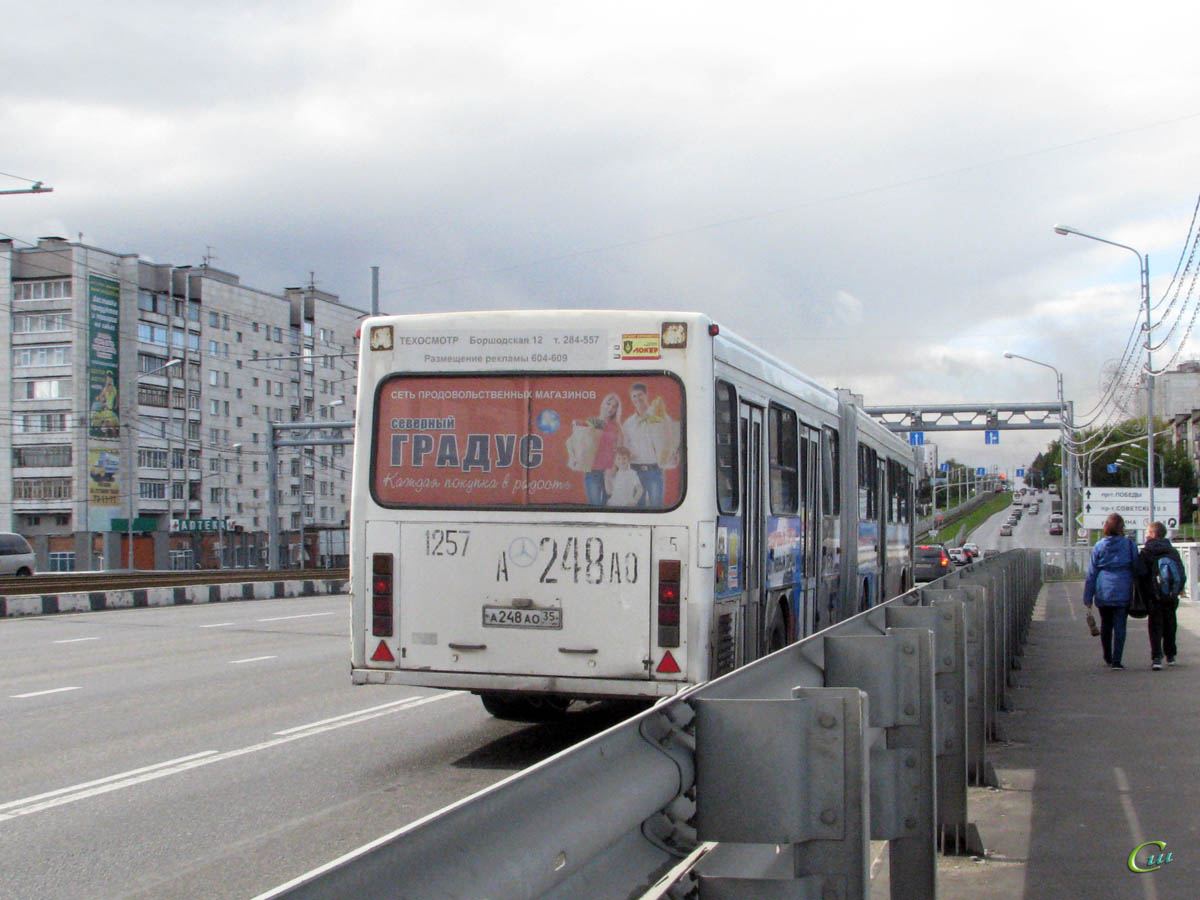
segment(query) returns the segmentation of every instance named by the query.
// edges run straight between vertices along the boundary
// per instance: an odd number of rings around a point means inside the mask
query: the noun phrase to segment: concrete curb
[[[343,594],[348,592],[349,582],[345,579],[307,579],[301,580],[244,582],[189,586],[39,595],[0,595],[0,618],[34,616],[147,607],[158,607],[252,600]]]

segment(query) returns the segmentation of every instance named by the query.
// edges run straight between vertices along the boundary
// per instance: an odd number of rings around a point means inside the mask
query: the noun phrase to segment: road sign
[[[1025,468],[1017,468],[1016,471],[1016,477],[1021,478],[1025,477]]]
[[[940,464],[939,469],[942,472],[949,472],[949,462],[944,462]]]
[[[1107,472],[1110,474],[1116,474],[1119,470],[1119,465],[1116,463],[1107,464]]]
[[[998,445],[1000,441],[999,438],[999,430],[985,430],[985,445]]]
[[[977,467],[975,475],[980,476],[986,476],[986,467]]]
[[[924,445],[924,436],[923,432],[913,431],[909,433],[909,443],[913,446],[920,446]]]
[[[1154,508],[1152,513],[1150,506],[1148,488],[1085,488],[1083,492],[1082,519],[1081,524],[1089,528],[1101,528],[1109,514],[1116,512],[1124,518],[1128,529],[1144,530],[1152,520],[1162,521],[1170,530],[1179,526],[1179,488],[1156,487],[1154,491]]]

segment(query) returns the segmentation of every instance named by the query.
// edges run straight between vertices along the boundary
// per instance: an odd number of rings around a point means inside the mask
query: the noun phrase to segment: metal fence
[[[1046,582],[1068,580],[1081,580],[1086,578],[1090,563],[1091,547],[1066,547],[1041,550],[1042,580]]]
[[[937,850],[982,851],[968,818],[967,785],[992,783],[986,756],[997,710],[1008,709],[1008,691],[1041,581],[1042,567],[1037,551],[1015,550],[970,565],[704,685],[693,688],[532,767],[257,898],[299,900],[446,900],[450,898],[591,898],[597,900],[644,898],[865,900],[870,894],[870,840],[889,841],[889,889],[892,900],[929,900],[936,897]]]

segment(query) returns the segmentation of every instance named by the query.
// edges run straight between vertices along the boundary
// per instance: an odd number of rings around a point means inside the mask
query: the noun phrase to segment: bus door
[[[764,481],[762,471],[764,409],[743,401],[739,405],[739,439],[741,451],[741,496],[740,511],[742,590],[740,601],[740,665],[757,658],[765,652],[765,636],[767,605],[762,568],[765,551],[763,544],[763,491]]]
[[[822,527],[822,499],[819,474],[821,467],[820,431],[806,424],[800,423],[801,507],[803,525],[802,550],[802,595],[797,603],[798,619],[796,625],[796,640],[814,632],[814,619],[821,580],[821,557],[823,540]]]
[[[888,586],[890,576],[888,559],[890,547],[888,524],[889,518],[889,487],[887,477],[887,459],[879,455],[877,460],[875,518],[878,530],[878,557],[877,580],[871,605],[877,605],[890,597]]]

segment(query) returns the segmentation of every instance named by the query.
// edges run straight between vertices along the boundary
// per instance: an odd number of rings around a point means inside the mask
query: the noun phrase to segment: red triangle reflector
[[[394,662],[395,658],[385,642],[381,640],[375,652],[371,657],[371,661],[377,661]]]
[[[671,652],[668,649],[665,653],[656,670],[656,672],[664,674],[677,674],[681,671]]]

